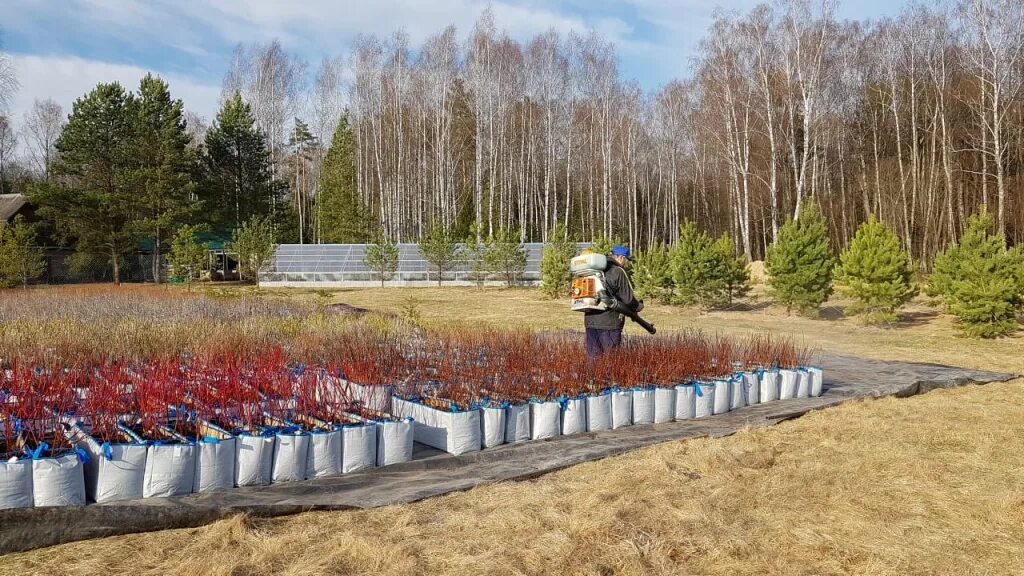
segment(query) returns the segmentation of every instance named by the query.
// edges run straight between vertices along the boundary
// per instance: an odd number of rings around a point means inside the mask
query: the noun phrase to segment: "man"
[[[584,321],[586,332],[586,349],[588,358],[593,359],[620,345],[625,319],[622,314],[613,310],[586,310]],[[643,308],[643,303],[635,298],[631,284],[625,270],[631,258],[631,253],[628,247],[617,245],[612,248],[608,261],[608,266],[604,272],[605,288],[608,297],[613,298],[626,307],[639,313]]]

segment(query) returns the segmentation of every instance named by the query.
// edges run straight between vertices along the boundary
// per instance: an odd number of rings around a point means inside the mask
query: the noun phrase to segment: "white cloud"
[[[176,74],[162,74],[158,71],[151,71],[140,67],[64,56],[42,56],[13,54],[13,61],[20,88],[14,97],[10,107],[11,116],[19,125],[25,112],[31,109],[35,99],[53,98],[69,113],[74,101],[94,88],[98,83],[118,81],[128,90],[136,89],[141,78],[149,71],[164,78],[169,84],[172,96],[183,100],[187,109],[192,110],[209,119],[215,114],[220,90],[219,86],[199,83],[190,78]]]

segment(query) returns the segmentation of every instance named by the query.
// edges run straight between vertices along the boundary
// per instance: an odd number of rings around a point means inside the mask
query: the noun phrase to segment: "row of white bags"
[[[414,419],[415,441],[458,455],[507,443],[550,438],[563,435],[610,430],[636,424],[651,424],[705,417],[764,402],[822,395],[822,373],[821,368],[806,368],[742,372],[725,379],[684,384],[671,388],[640,388],[625,390],[611,389],[598,395],[497,407],[489,407],[459,412],[444,411],[398,397],[392,398],[390,408],[393,414]]]
[[[226,435],[221,438],[206,437],[202,442],[183,444],[120,444],[100,443],[78,430],[79,452],[55,458],[23,459],[0,463],[0,509],[39,506],[79,506],[89,501],[100,503],[141,498],[183,496],[195,492],[319,478],[412,460],[414,426],[409,419],[395,421],[371,422],[324,432],[283,432],[268,436]]]

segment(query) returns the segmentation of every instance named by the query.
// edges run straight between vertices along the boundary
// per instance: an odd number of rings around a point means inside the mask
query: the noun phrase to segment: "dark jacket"
[[[625,270],[609,259],[608,266],[604,273],[606,290],[624,305],[639,312],[640,302],[635,298],[631,284]],[[625,317],[620,313],[608,310],[604,311],[586,310],[584,320],[585,328],[603,330],[622,330],[625,322]]]

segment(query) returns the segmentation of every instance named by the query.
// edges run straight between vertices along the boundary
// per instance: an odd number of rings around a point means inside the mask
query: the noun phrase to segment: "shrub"
[[[378,235],[371,244],[367,245],[363,261],[366,266],[377,273],[382,287],[384,286],[386,280],[390,280],[397,270],[399,261],[399,251],[395,243],[382,235]]]
[[[513,232],[501,227],[486,241],[485,250],[486,248],[485,259],[490,270],[503,275],[508,286],[514,286],[520,276],[525,269],[527,261],[527,254]]]
[[[860,226],[848,248],[842,252],[835,274],[835,281],[844,294],[854,298],[856,302],[848,308],[851,313],[863,315],[867,323],[891,323],[898,319],[898,309],[918,293],[914,283],[914,268],[907,252],[902,248],[899,238],[882,223],[873,217]]]
[[[29,282],[39,277],[45,270],[46,262],[41,250],[36,246],[37,240],[35,226],[24,222],[21,216],[17,216],[12,224],[0,224],[0,285],[7,287],[21,285],[26,288]]]
[[[555,298],[567,295],[571,285],[572,277],[569,268],[571,259],[576,255],[577,247],[570,237],[564,226],[558,224],[549,233],[549,242],[544,246],[540,263],[541,291],[548,297]]]
[[[632,268],[632,278],[638,298],[657,300],[664,303],[671,303],[673,296],[672,262],[670,249],[665,245],[659,243],[646,250],[638,253]]]
[[[772,294],[778,302],[786,307],[787,311],[798,310],[804,313],[816,313],[819,306],[828,299],[832,290],[831,282],[834,260],[830,249],[824,220],[817,205],[808,201],[798,219],[789,221],[781,228],[774,244],[768,248],[765,263]]]
[[[948,311],[956,316],[958,327],[963,335],[988,338],[1010,334],[1018,328],[1017,309],[1021,304],[1024,291],[1024,254],[1018,249],[1008,250],[1004,235],[991,233],[993,222],[991,216],[983,212],[971,217],[966,231],[958,243],[954,243],[937,256],[928,289],[929,293],[942,298]]]

